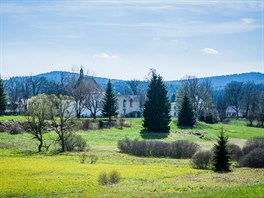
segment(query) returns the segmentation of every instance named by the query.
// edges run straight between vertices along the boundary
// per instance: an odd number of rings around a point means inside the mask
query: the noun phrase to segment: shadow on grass
[[[168,137],[169,133],[159,132],[154,132],[148,131],[144,129],[143,128],[140,132],[141,137],[144,139],[163,139]]]

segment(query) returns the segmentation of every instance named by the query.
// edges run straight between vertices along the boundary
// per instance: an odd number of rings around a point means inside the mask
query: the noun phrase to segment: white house
[[[139,96],[137,95],[119,95],[117,96],[118,104],[118,113],[120,117],[139,117],[140,115],[140,103]]]
[[[171,106],[170,115],[173,117],[177,117],[178,115],[178,111],[177,107],[176,102],[171,102]]]
[[[237,113],[236,115],[235,107],[233,106],[228,106],[226,110],[226,117],[236,117]],[[239,110],[238,115],[238,117],[243,117],[243,111],[241,110]]]

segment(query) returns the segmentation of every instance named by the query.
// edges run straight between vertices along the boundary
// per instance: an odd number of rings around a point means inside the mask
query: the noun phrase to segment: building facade
[[[119,95],[117,96],[118,108],[118,113],[120,117],[140,117],[141,115],[140,103],[139,96],[135,95]]]

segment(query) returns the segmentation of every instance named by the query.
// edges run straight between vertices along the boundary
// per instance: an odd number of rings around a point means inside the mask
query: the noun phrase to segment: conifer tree
[[[2,80],[0,77],[0,115],[3,115],[6,109],[7,104],[6,93],[5,95],[4,85]]]
[[[103,107],[102,112],[104,117],[108,117],[110,122],[113,115],[114,117],[117,113],[117,99],[113,91],[112,85],[110,79],[108,82],[106,91],[104,97],[102,107]]]
[[[170,104],[169,99],[167,96],[167,89],[165,84],[161,76],[157,75],[155,71],[152,71],[151,74],[152,75],[149,84],[147,92],[147,99],[144,105],[143,118],[144,116],[143,126],[146,130],[156,132],[169,132],[170,128],[169,124],[170,124],[171,119],[170,114]]]
[[[195,114],[193,110],[193,108],[188,97],[187,93],[185,93],[183,97],[179,113],[178,118],[178,126],[182,126],[185,127],[185,126],[189,127],[193,127],[195,125],[196,121]]]
[[[214,171],[218,171],[225,172],[230,171],[230,166],[231,154],[228,148],[228,144],[227,146],[228,141],[228,137],[224,135],[224,130],[222,127],[220,133],[218,137],[217,144],[214,145],[213,152],[213,157],[212,161],[213,163],[213,167]]]

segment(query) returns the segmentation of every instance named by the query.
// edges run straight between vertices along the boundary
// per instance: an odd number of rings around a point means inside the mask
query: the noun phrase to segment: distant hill
[[[210,80],[214,88],[215,89],[219,90],[224,88],[226,84],[227,84],[232,81],[248,82],[249,81],[255,82],[257,84],[264,84],[264,73],[254,72],[249,72],[251,73],[234,74],[230,75],[216,76],[201,78],[199,79],[203,81],[208,80]],[[116,93],[122,93],[120,94],[128,93],[129,88],[128,90],[127,82],[126,80],[116,79],[111,79],[114,89]],[[44,77],[48,80],[50,81],[59,82],[61,78],[62,71],[54,71],[50,72],[36,75],[38,77]],[[175,80],[171,81],[166,81],[170,97],[176,90],[178,85],[180,84],[181,80]],[[107,84],[108,80],[107,78],[99,77],[94,77],[95,80],[102,89],[105,89]],[[65,77],[72,75],[80,75],[77,73],[67,72],[63,72]],[[147,87],[147,86],[146,82],[142,82],[142,87]],[[24,78],[22,77],[14,77],[17,78]]]
[[[255,72],[251,72],[249,73],[245,73],[228,75],[216,76],[200,78],[199,79],[203,81],[210,80],[212,84],[215,89],[223,89],[226,85],[227,84],[232,81],[246,82],[251,81],[257,84],[264,84],[264,73]],[[173,81],[167,81],[167,84],[171,86],[177,86],[180,82],[182,80],[175,80]]]

